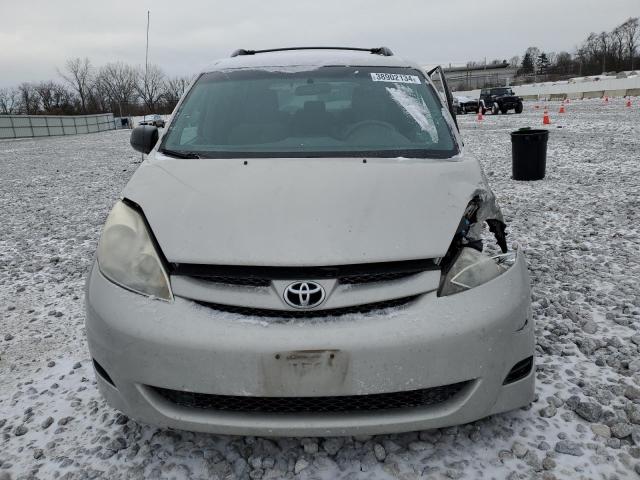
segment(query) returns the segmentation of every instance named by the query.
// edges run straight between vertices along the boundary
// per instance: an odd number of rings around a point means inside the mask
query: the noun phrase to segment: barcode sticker
[[[389,73],[371,73],[371,77],[373,81],[391,82],[396,83],[401,83],[420,84],[421,82],[419,77],[414,75],[410,75]]]

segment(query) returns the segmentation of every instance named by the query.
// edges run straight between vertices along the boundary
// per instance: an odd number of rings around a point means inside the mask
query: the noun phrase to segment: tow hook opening
[[[94,359],[92,359],[93,361],[93,365],[97,375],[98,375],[104,380],[114,387],[115,388],[117,388],[114,383],[110,376],[104,368]]]
[[[533,356],[532,356],[520,361],[514,365],[507,375],[502,385],[507,385],[527,377],[530,373],[532,369],[533,365]]]

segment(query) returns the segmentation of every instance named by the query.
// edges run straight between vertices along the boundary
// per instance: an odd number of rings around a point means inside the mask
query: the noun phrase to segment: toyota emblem
[[[287,304],[295,308],[302,308],[306,309],[315,307],[321,304],[325,298],[325,290],[320,284],[308,281],[293,282],[285,288],[283,297]]]

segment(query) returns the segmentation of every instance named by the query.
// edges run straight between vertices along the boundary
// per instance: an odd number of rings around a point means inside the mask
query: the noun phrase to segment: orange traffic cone
[[[561,104],[559,111],[559,114],[563,114],[565,113],[565,109],[564,104]]]
[[[478,108],[477,121],[483,121],[483,117],[482,108],[481,106]]]
[[[604,104],[605,103],[609,103],[609,101],[608,96],[605,96]]]
[[[632,103],[630,98],[628,98],[626,103],[626,107],[629,108],[632,106]]]
[[[551,123],[549,115],[547,110],[545,109],[543,116],[543,125],[550,125]]]

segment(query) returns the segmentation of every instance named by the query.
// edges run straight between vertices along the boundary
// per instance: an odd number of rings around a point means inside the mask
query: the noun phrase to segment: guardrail
[[[91,133],[116,129],[114,119],[112,112],[105,114],[100,114],[76,116],[21,115],[0,115],[0,139],[53,136],[71,135],[87,133]]]

